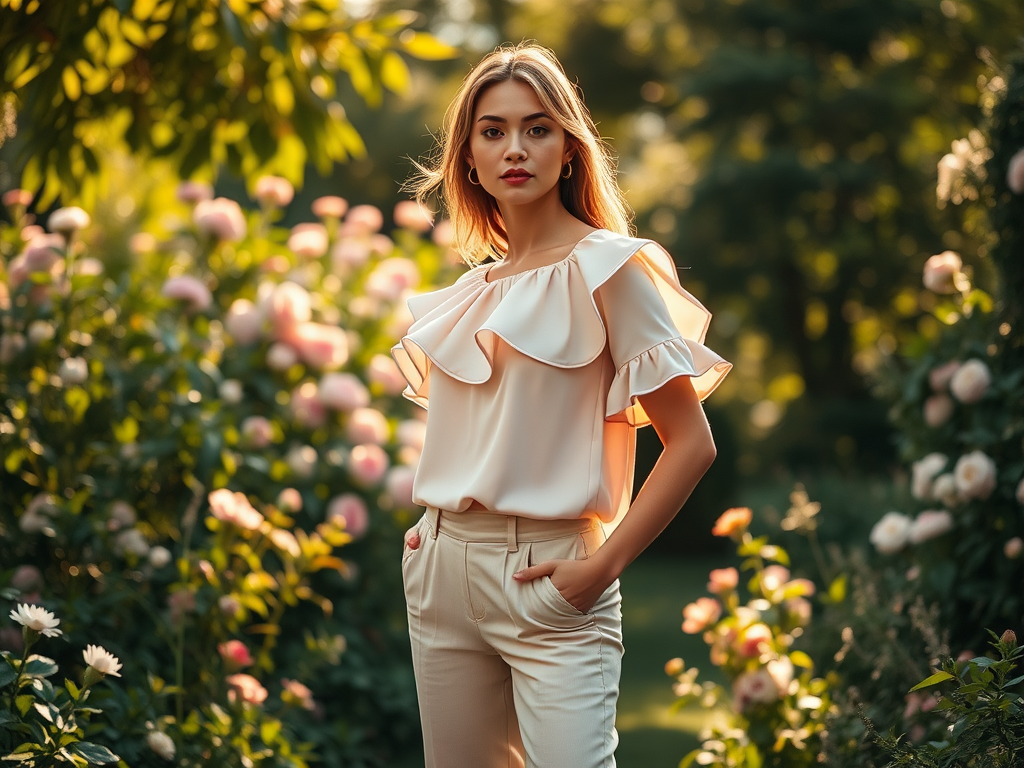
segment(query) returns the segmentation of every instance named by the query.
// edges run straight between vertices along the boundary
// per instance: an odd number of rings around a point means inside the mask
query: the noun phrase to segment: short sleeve
[[[596,296],[606,329],[608,348],[615,370],[608,394],[606,420],[625,421],[636,427],[648,425],[651,421],[635,398],[657,390],[670,380],[680,376],[691,377],[694,388],[702,402],[718,385],[733,366],[702,343],[712,316],[700,302],[681,287],[670,256],[656,244],[650,243],[627,259],[600,287]]]

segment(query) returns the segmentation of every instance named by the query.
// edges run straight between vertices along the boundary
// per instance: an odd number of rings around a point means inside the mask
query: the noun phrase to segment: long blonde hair
[[[625,235],[630,234],[630,210],[615,180],[615,160],[607,144],[600,136],[578,88],[571,83],[552,51],[536,44],[502,45],[485,57],[467,76],[445,115],[444,124],[434,155],[423,163],[414,163],[419,173],[405,185],[423,204],[431,193],[438,191],[452,223],[454,248],[467,263],[475,266],[489,257],[502,258],[506,253],[508,241],[504,222],[494,198],[481,187],[468,182],[465,154],[477,101],[484,90],[492,85],[511,80],[523,82],[532,88],[546,111],[565,131],[568,144],[576,150],[571,162],[571,176],[560,180],[561,202],[571,214],[594,227],[607,229]]]

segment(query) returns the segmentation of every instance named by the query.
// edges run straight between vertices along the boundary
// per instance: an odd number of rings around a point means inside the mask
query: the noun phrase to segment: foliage
[[[722,669],[730,683],[733,712],[724,724],[714,724],[701,745],[682,761],[683,768],[691,764],[733,766],[808,766],[816,764],[826,716],[831,707],[828,680],[812,677],[813,663],[807,653],[793,647],[810,622],[814,583],[804,578],[790,578],[788,553],[764,537],[754,537],[747,531],[752,512],[745,508],[726,511],[716,525],[716,535],[732,537],[737,544],[737,554],[743,559],[739,570],[752,573],[746,585],[751,597],[741,605],[738,571],[734,568],[711,571],[708,589],[719,598],[702,598],[684,608],[683,632],[702,633],[711,650],[711,662]],[[686,667],[680,658],[667,663],[666,671],[676,679],[677,707],[692,704],[711,707],[730,696],[721,685],[697,682],[698,669]]]
[[[203,766],[241,753],[258,765],[302,765],[312,755],[332,764],[384,765],[416,735],[416,717],[399,580],[400,534],[412,519],[411,483],[425,425],[398,396],[405,383],[387,351],[411,320],[403,302],[409,291],[453,277],[445,247],[423,239],[431,223],[412,202],[397,210],[394,239],[381,234],[381,211],[328,197],[315,202],[320,220],[286,230],[273,224],[294,191],[283,178],[259,180],[260,211],[248,212],[200,184],[184,183],[171,231],[134,232],[130,269],[105,271],[113,236],[89,226],[84,210],[60,209],[47,222],[61,234],[42,232],[18,194],[5,197],[14,226],[3,228],[0,267],[0,563],[0,581],[21,592],[21,602],[43,603],[61,614],[71,643],[100,642],[124,659],[125,686],[104,692],[101,702],[109,718],[98,730],[128,763],[152,757],[147,739],[154,729],[170,736],[186,763]],[[17,638],[0,625],[0,644],[17,646]]]
[[[103,745],[82,739],[92,715],[102,713],[97,709],[87,705],[92,686],[104,678],[105,674],[91,666],[87,667],[81,688],[70,680],[65,680],[65,687],[56,686],[48,679],[58,672],[58,665],[50,658],[31,652],[32,647],[43,635],[39,632],[25,625],[22,632],[23,652],[19,658],[6,651],[0,651],[0,698],[6,705],[0,712],[0,759],[29,768],[66,764],[85,768],[89,765],[115,763],[120,758]]]
[[[1018,766],[1024,758],[1024,696],[1019,691],[1023,690],[1024,674],[1010,678],[1024,654],[1013,632],[1008,630],[991,643],[997,658],[981,657],[959,660],[945,659],[940,670],[915,686],[914,691],[934,685],[953,686],[947,693],[941,693],[935,708],[951,723],[942,739],[915,747],[903,744],[892,735],[879,738],[880,743],[892,756],[890,767],[910,766],[924,768],[969,768],[973,766],[989,766],[999,768]]]
[[[337,92],[343,76],[369,105],[380,105],[383,89],[402,94],[410,87],[410,72],[402,54],[422,59],[448,59],[456,52],[426,33],[412,29],[417,14],[399,12],[366,19],[351,18],[338,0],[314,0],[302,3],[231,0],[197,3],[186,0],[103,0],[99,2],[51,3],[34,0],[1,0],[4,22],[0,29],[0,106],[16,112],[23,129],[18,138],[21,185],[40,194],[42,208],[59,197],[66,203],[79,199],[94,204],[106,178],[98,148],[123,140],[134,155],[172,158],[184,179],[199,173],[209,176],[222,165],[247,178],[274,171],[299,184],[307,160],[326,176],[334,163],[365,155],[364,143],[349,120]]]

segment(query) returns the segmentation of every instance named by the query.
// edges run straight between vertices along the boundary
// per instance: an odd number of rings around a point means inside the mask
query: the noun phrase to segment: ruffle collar
[[[569,255],[559,262],[487,281],[488,265],[473,268],[448,287],[412,297],[407,302],[415,320],[392,353],[409,384],[405,397],[427,406],[430,365],[434,365],[453,378],[472,385],[488,381],[491,375],[496,343],[499,338],[522,353],[542,363],[563,368],[577,368],[589,364],[601,354],[606,342],[606,330],[595,297],[599,287],[636,255],[656,283],[682,338],[703,342],[712,315],[680,285],[672,257],[654,241],[630,237],[599,228],[578,242]]]

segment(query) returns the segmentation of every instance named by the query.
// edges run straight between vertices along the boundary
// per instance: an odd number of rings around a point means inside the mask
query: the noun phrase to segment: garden
[[[622,768],[827,765],[845,768],[1024,766],[1024,375],[1024,10],[1008,0],[862,2],[598,0],[343,2],[336,0],[97,0],[56,4],[0,0],[0,766],[423,766],[400,567],[403,533],[420,517],[411,490],[426,427],[424,410],[402,396],[406,383],[389,351],[413,322],[406,299],[456,280],[463,270],[444,211],[402,193],[415,159],[429,154],[446,105],[469,67],[498,43],[533,38],[556,51],[612,144],[639,235],[661,241],[676,259],[682,283],[714,313],[708,340],[735,368],[705,405],[719,451],[715,464],[669,528],[623,575],[625,654],[618,722]],[[658,456],[657,435],[639,432],[637,489]]]

